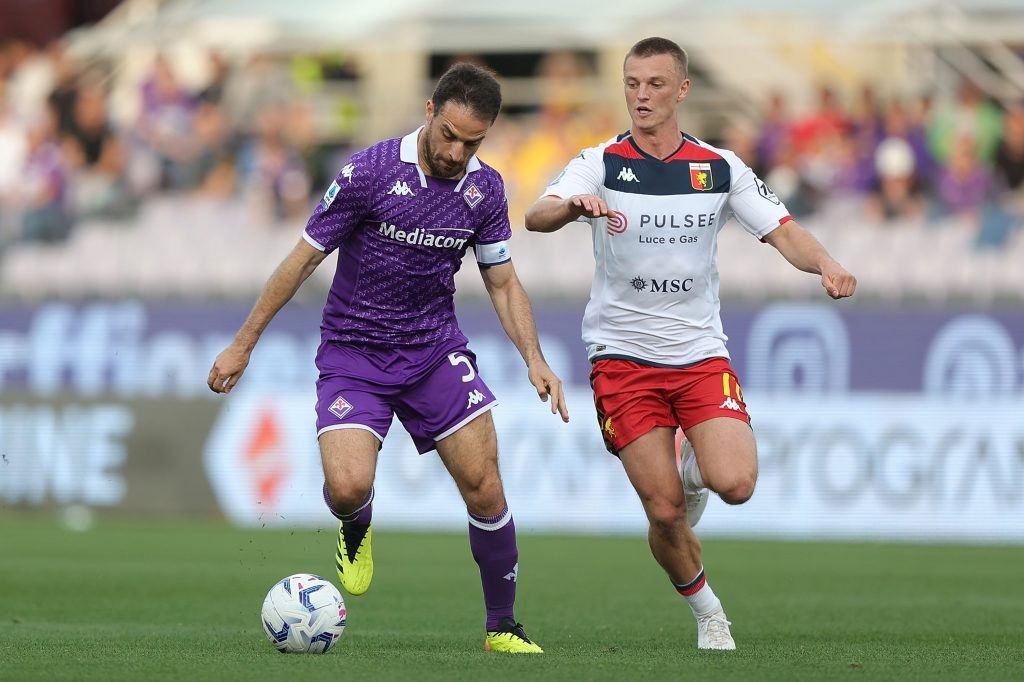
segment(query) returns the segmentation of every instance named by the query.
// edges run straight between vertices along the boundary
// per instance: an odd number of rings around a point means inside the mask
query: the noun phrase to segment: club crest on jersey
[[[713,182],[710,163],[704,163],[690,162],[689,167],[692,187],[697,190],[702,191],[712,190]]]
[[[341,396],[338,396],[336,400],[330,405],[329,410],[340,419],[342,418],[352,410],[354,406]]]
[[[471,208],[475,208],[484,198],[484,194],[477,188],[475,184],[471,184],[463,193],[463,196],[466,202]]]

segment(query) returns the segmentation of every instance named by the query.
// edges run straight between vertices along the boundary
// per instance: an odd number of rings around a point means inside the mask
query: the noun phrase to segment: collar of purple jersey
[[[418,136],[420,132],[426,126],[420,126],[419,128],[402,138],[400,148],[400,161],[415,165],[418,173],[421,187],[426,188],[427,184],[425,175],[418,162]],[[455,192],[460,192],[469,174],[481,169],[481,164],[475,154],[468,163],[466,172],[453,190]]]

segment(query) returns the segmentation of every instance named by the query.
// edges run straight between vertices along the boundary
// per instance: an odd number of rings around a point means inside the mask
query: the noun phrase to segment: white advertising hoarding
[[[919,394],[863,393],[817,396],[748,392],[747,396],[759,444],[760,478],[754,497],[745,505],[731,508],[713,497],[698,529],[703,536],[847,538],[985,542],[1024,542],[1024,399],[953,402]],[[567,393],[573,420],[567,425],[548,413],[532,391],[498,391],[502,403],[493,412],[498,432],[503,479],[518,528],[528,532],[642,533],[647,528],[643,512],[617,460],[604,451],[589,391],[575,387]],[[313,428],[312,396],[306,393],[279,395],[249,393],[230,397],[206,444],[205,466],[217,498],[233,523],[250,526],[334,526],[321,498],[322,475]],[[465,510],[456,489],[434,453],[418,456],[407,433],[396,422],[381,452],[376,483],[375,522],[380,529],[460,529],[466,526]]]

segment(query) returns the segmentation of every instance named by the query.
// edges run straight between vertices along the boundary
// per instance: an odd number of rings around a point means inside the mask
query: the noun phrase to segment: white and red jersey
[[[628,132],[580,153],[547,188],[544,195],[566,198],[584,193],[601,197],[610,209],[607,218],[581,219],[591,223],[596,264],[590,299],[583,320],[583,338],[589,358],[624,358],[658,366],[685,366],[712,357],[729,357],[719,311],[719,275],[717,267],[717,234],[732,215],[754,237],[762,238],[790,218],[787,209],[763,181],[733,153],[684,134],[680,148],[663,160],[642,152]]]

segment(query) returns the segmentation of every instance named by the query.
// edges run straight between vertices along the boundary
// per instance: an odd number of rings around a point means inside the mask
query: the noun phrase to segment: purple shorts
[[[318,370],[316,411],[318,436],[329,430],[352,428],[368,430],[383,443],[395,414],[411,435],[420,454],[433,450],[437,441],[450,435],[479,415],[497,405],[495,397],[479,375],[475,355],[462,343],[412,348],[377,349],[329,341],[321,343],[315,358]]]

